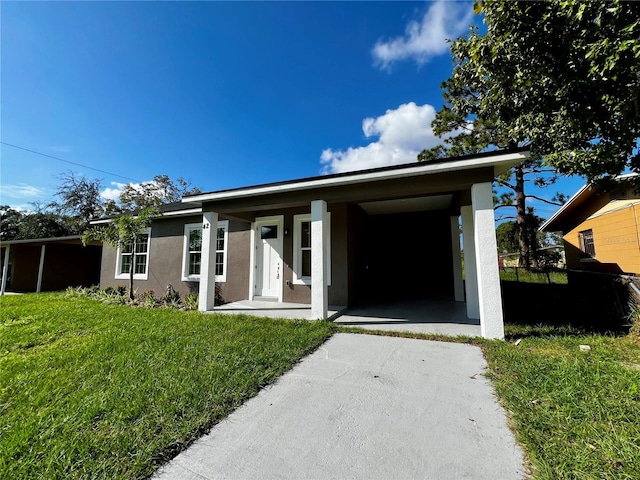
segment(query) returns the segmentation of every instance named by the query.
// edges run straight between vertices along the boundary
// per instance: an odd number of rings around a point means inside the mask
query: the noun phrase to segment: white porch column
[[[450,216],[451,226],[452,256],[453,264],[452,262],[454,282],[454,297],[455,301],[462,302],[464,301],[464,288],[462,274],[462,269],[460,245],[459,221],[458,216]]]
[[[326,202],[322,200],[316,200],[311,202],[311,308],[312,318],[317,319],[326,319],[328,316],[328,300],[327,267],[327,243],[325,240],[325,234],[328,229],[327,223],[328,219]]]
[[[464,263],[465,279],[464,285],[465,285],[467,316],[470,319],[479,319],[480,317],[477,282],[476,261],[474,238],[473,211],[471,206],[462,206],[461,210],[463,233]]]
[[[37,293],[41,292],[42,283],[45,257],[46,245],[43,244],[41,247],[39,266],[36,291]]]
[[[472,185],[471,194],[473,214],[475,251],[481,331],[483,337],[504,339],[504,329],[501,291],[499,274],[493,203],[492,187],[491,183],[487,182]]]
[[[10,245],[6,245],[5,250],[4,256],[4,260],[2,272],[2,279],[0,289],[0,295],[4,295],[6,290],[8,275],[8,270],[10,251]]]
[[[218,214],[215,212],[203,212],[202,231],[201,264],[199,292],[199,311],[206,311],[213,310],[215,301],[215,268],[216,250],[217,234]]]

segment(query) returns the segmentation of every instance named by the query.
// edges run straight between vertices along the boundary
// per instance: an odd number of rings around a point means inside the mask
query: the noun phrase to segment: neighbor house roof
[[[589,183],[587,183],[568,201],[561,207],[545,222],[540,226],[539,231],[544,232],[560,231],[563,223],[569,218],[582,206],[589,200],[599,193],[596,187]],[[636,173],[617,176],[616,180],[620,181],[627,180],[636,176]]]
[[[75,236],[53,237],[33,239],[5,240],[0,241],[0,246],[12,245],[29,244],[36,246],[49,243],[57,243],[76,244],[81,243],[82,237],[81,235],[73,235]],[[93,245],[100,245],[103,243],[99,241],[94,241],[90,243]]]
[[[445,158],[429,162],[415,163],[320,176],[299,179],[216,191],[185,196],[182,202],[203,202],[232,199],[277,193],[284,193],[322,188],[353,185],[380,179],[388,180],[399,178],[416,177],[433,174],[493,167],[494,175],[499,175],[526,159],[529,155],[527,147],[511,152],[495,151],[463,156]]]

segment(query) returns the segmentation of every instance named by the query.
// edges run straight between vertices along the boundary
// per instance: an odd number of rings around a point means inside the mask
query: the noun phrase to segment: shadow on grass
[[[626,335],[629,331],[627,319],[627,305],[628,293],[623,285],[596,283],[578,283],[561,285],[555,284],[539,284],[502,281],[502,288],[505,323],[505,335],[507,340],[528,337],[584,336],[594,334],[604,334],[612,336]]]

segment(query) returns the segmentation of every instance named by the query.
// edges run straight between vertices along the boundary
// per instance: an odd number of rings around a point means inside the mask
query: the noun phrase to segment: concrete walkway
[[[160,480],[253,479],[481,479],[515,480],[524,478],[522,454],[506,424],[504,412],[494,398],[490,384],[482,375],[486,365],[479,348],[467,345],[388,337],[348,334],[337,334],[271,386],[249,401],[167,465],[159,470],[153,478]]]

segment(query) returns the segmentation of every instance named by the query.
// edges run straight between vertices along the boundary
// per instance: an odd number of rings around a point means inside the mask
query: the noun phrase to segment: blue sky
[[[479,21],[467,2],[1,2],[1,141],[107,172],[102,173],[0,144],[0,203],[28,209],[30,201],[50,202],[60,174],[68,170],[103,180],[106,196],[114,194],[127,180],[146,181],[159,173],[184,178],[206,191],[414,161],[419,150],[437,144],[428,124],[442,104],[440,84],[452,72],[446,39],[465,34],[470,23]],[[541,194],[549,199],[557,189],[572,195],[584,181],[570,178]],[[537,203],[541,217],[549,216],[556,208]]]

